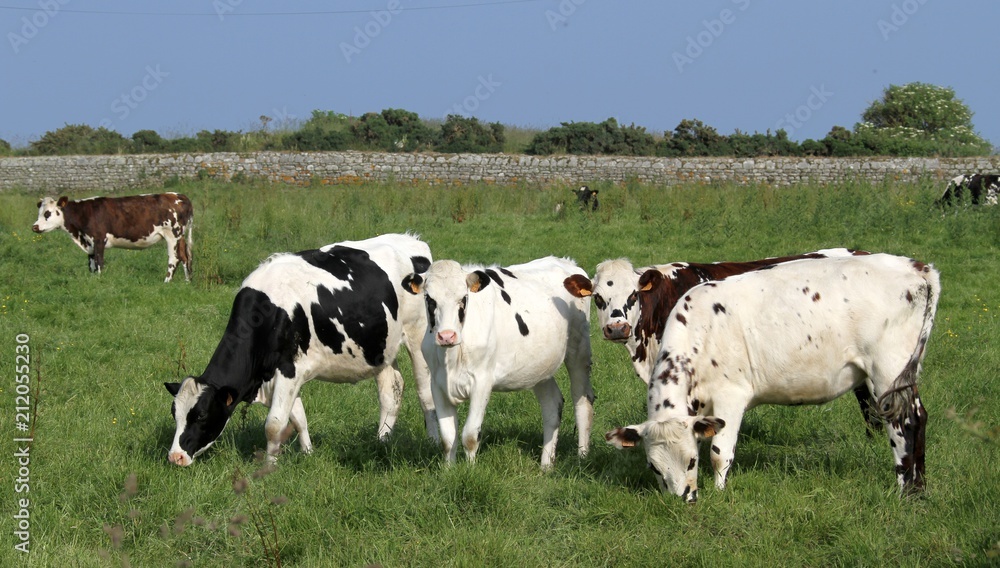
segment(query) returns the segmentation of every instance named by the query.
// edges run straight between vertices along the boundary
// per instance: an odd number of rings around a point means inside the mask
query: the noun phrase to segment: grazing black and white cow
[[[744,411],[762,404],[798,405],[827,403],[868,380],[872,384],[894,454],[897,479],[904,493],[921,491],[924,486],[924,445],[927,416],[917,392],[917,379],[933,323],[939,292],[939,273],[927,264],[899,256],[875,254],[791,262],[701,285],[691,289],[671,313],[648,392],[648,421],[608,432],[605,440],[620,448],[644,444],[649,464],[662,489],[693,503],[697,498],[698,441],[714,436],[711,457],[717,487],[723,490],[732,461]]]
[[[950,206],[954,203],[960,203],[967,199],[974,205],[996,205],[1000,196],[1000,175],[992,174],[972,174],[970,175],[961,175],[951,179],[942,195],[935,203],[939,206]]]
[[[183,267],[186,280],[190,279],[192,266],[191,241],[193,210],[191,202],[186,196],[175,193],[165,193],[112,198],[97,197],[73,201],[64,196],[57,199],[46,197],[38,202],[39,216],[32,228],[35,233],[44,233],[60,228],[69,233],[75,243],[89,255],[90,272],[102,272],[104,265],[104,252],[106,248],[145,249],[162,240],[166,241],[168,252],[168,268],[165,282],[170,282],[179,263]]]
[[[562,285],[565,277],[584,273],[572,260],[548,257],[523,264],[506,267],[461,266],[455,261],[436,261],[423,276],[409,275],[402,284],[425,299],[428,316],[428,329],[421,348],[431,370],[433,392],[445,457],[449,464],[455,461],[457,452],[456,439],[458,428],[457,405],[469,400],[469,409],[461,440],[469,462],[475,461],[486,406],[493,391],[533,390],[541,407],[543,426],[542,469],[549,469],[553,465],[564,398],[553,376],[563,363],[568,370],[578,433],[578,454],[583,457],[588,452],[593,416],[593,394],[590,381],[591,351],[589,332],[589,299],[570,296]]]
[[[177,383],[164,383],[174,398],[171,412],[177,424],[168,460],[185,467],[215,442],[240,402],[261,403],[270,408],[265,425],[268,457],[274,460],[291,431],[288,421],[298,431],[301,449],[308,454],[312,449],[305,415],[299,393],[303,384],[313,379],[351,384],[375,376],[381,408],[378,437],[385,440],[393,428],[400,407],[403,383],[396,361],[401,342],[405,342],[412,360],[416,383],[429,435],[437,440],[437,424],[426,363],[419,348],[427,325],[423,301],[403,291],[399,284],[405,275],[424,272],[431,263],[430,247],[411,234],[389,234],[362,241],[347,241],[293,254],[273,254],[245,279],[235,298],[230,318],[222,339],[203,374]]]
[[[599,190],[592,190],[587,186],[581,186],[580,188],[572,191],[576,195],[578,204],[581,210],[586,210],[589,206],[592,211],[598,210],[599,206],[598,196]]]

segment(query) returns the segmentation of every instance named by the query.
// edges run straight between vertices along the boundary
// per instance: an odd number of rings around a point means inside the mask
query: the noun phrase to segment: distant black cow
[[[967,198],[974,205],[997,205],[1000,192],[1000,175],[992,174],[973,174],[971,175],[960,175],[950,180],[947,187],[942,195],[935,203],[939,206],[949,206],[956,202],[960,203]]]
[[[577,202],[582,210],[585,210],[589,204],[592,211],[596,211],[599,207],[598,194],[598,190],[592,190],[587,186],[581,186],[580,188],[572,191],[577,197]]]

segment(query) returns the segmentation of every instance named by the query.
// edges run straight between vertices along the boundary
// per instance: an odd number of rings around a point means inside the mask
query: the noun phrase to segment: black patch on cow
[[[520,315],[520,314],[515,313],[515,319],[518,325],[519,332],[523,336],[527,336],[529,333],[528,327]]]
[[[428,317],[428,320],[430,328],[436,327],[436,323],[435,314],[437,307],[437,303],[434,299],[429,296],[425,296],[425,300]]]
[[[632,292],[627,299],[625,306],[623,308],[625,312],[630,311],[637,301],[638,297],[636,292]]]
[[[611,311],[610,316],[611,317],[616,318],[624,317],[624,313],[619,309],[615,309]]]
[[[606,302],[601,295],[597,294],[593,295],[594,302],[596,306],[599,310],[604,310],[607,306]]]
[[[490,269],[486,269],[485,272],[491,279],[495,280],[498,285],[502,288],[504,287],[504,282],[499,276],[496,270]]]
[[[711,451],[716,454],[718,455],[721,454],[721,451],[719,447],[715,445],[712,445],[711,447]]]
[[[337,319],[349,338],[361,347],[366,362],[372,366],[384,365],[388,325],[385,309],[394,320],[398,317],[398,300],[392,283],[383,269],[371,259],[368,253],[362,250],[337,245],[325,251],[313,250],[301,252],[297,255],[310,264],[328,272],[340,280],[352,282],[350,287],[333,291],[323,286],[317,288],[317,303],[312,304],[311,312],[318,339],[335,353],[343,353],[343,346],[346,339],[331,321]]]
[[[511,278],[517,279],[515,278],[517,278],[514,273],[513,273],[507,269],[499,266],[498,270],[505,275]]]
[[[662,478],[662,475],[659,470],[655,467],[651,461],[646,462],[648,463],[648,468],[657,476]]]
[[[466,315],[466,308],[468,299],[468,295],[465,295],[459,303],[458,316],[460,324],[464,324]]]
[[[817,292],[813,294],[812,298],[811,298],[813,302],[818,302],[821,298],[820,294]]]
[[[724,306],[719,303],[715,303],[713,306],[713,310],[715,314],[724,313],[726,313],[726,310]]]
[[[664,399],[662,404],[664,408],[674,408],[674,404],[668,399]]]
[[[419,274],[424,274],[429,268],[432,262],[427,257],[421,256],[415,256],[410,259],[412,264],[414,273]]]
[[[913,295],[912,294],[909,290],[907,290],[906,295],[907,302],[912,304],[914,299]]]
[[[695,468],[697,464],[697,459],[695,458],[691,458],[688,465],[687,470],[689,471]]]
[[[682,324],[686,325],[687,321],[683,314],[677,314],[676,317],[677,321],[678,321]]]
[[[504,290],[501,290],[501,298],[509,305],[511,305],[511,298],[509,294]]]
[[[717,367],[719,366],[716,360],[712,359],[710,361],[713,367]]]

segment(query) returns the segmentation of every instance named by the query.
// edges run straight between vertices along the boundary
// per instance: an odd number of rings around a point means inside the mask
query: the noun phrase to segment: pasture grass
[[[4,471],[0,565],[147,566],[279,565],[298,566],[984,566],[998,561],[1000,482],[996,427],[1000,422],[1000,320],[1000,208],[962,208],[943,214],[931,205],[939,185],[930,181],[914,185],[674,186],[599,183],[601,210],[582,213],[572,201],[571,186],[451,187],[388,184],[319,188],[197,182],[177,186],[195,202],[194,279],[164,284],[166,253],[161,244],[146,251],[108,250],[104,275],[90,275],[84,254],[63,233],[32,235],[37,195],[13,192],[0,195],[0,354],[6,376],[0,384],[0,471]],[[498,393],[489,402],[478,463],[444,467],[438,448],[426,439],[412,382],[408,382],[401,417],[389,442],[376,442],[377,398],[372,380],[351,386],[309,383],[302,392],[316,449],[309,457],[291,440],[275,471],[262,470],[253,455],[264,447],[264,407],[243,407],[214,446],[186,470],[165,462],[174,428],[163,383],[201,372],[221,337],[238,284],[268,255],[401,230],[420,233],[438,259],[511,264],[550,254],[571,257],[590,272],[606,258],[629,257],[636,265],[674,261],[744,260],[840,246],[907,255],[933,264],[941,271],[943,289],[920,387],[930,418],[927,431],[927,493],[921,498],[899,499],[888,445],[883,435],[868,436],[852,396],[819,407],[758,407],[746,416],[727,490],[714,489],[708,458],[701,461],[699,502],[692,506],[658,492],[642,451],[620,452],[602,442],[605,430],[645,420],[644,387],[634,375],[623,347],[594,338],[595,425],[589,457],[576,457],[573,413],[566,407],[554,471],[540,472],[541,419],[531,393]],[[14,356],[18,333],[30,334],[32,394],[37,402],[30,466],[30,493],[15,493]],[[14,550],[17,498],[30,498],[30,554]],[[568,397],[568,378],[562,370],[557,378]]]

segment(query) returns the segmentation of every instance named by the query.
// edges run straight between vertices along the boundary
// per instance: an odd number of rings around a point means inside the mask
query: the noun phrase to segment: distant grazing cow
[[[587,186],[582,186],[578,189],[572,190],[577,198],[577,202],[582,210],[584,210],[589,206],[593,212],[599,208],[598,194],[598,190],[592,190]]]
[[[302,452],[312,452],[305,414],[299,395],[302,385],[313,379],[349,384],[375,376],[381,407],[378,437],[385,440],[394,426],[401,403],[403,380],[395,362],[401,342],[405,341],[413,363],[415,377],[429,435],[438,438],[427,368],[419,347],[427,323],[422,301],[403,291],[399,284],[406,274],[425,272],[431,261],[429,246],[412,235],[389,234],[362,241],[347,241],[297,253],[272,255],[246,278],[236,296],[225,333],[203,374],[177,383],[164,383],[174,399],[171,411],[177,426],[168,460],[185,467],[217,440],[239,402],[260,403],[270,407],[265,426],[268,457],[276,458],[281,444],[290,435],[289,420],[298,432]]]
[[[186,280],[191,278],[191,226],[193,210],[190,200],[184,195],[172,193],[113,198],[97,197],[73,201],[64,196],[56,200],[48,196],[38,203],[39,217],[31,229],[38,234],[60,228],[69,233],[75,243],[89,255],[90,272],[102,272],[104,265],[104,249],[109,248],[143,249],[165,239],[168,250],[168,268],[165,282],[170,282],[179,263],[183,265]]]
[[[697,500],[698,441],[714,436],[711,455],[717,488],[723,489],[733,460],[738,433],[745,411],[760,404],[823,404],[870,380],[894,454],[897,479],[904,493],[921,491],[924,485],[924,445],[927,416],[917,392],[917,379],[934,318],[939,292],[939,272],[922,262],[891,255],[875,254],[792,262],[700,285],[689,291],[671,313],[648,392],[648,421],[608,432],[605,440],[621,449],[643,441],[649,463],[662,489],[692,502]]]
[[[463,267],[453,261],[436,261],[423,277],[412,275],[403,280],[404,286],[425,297],[429,327],[421,348],[431,370],[434,398],[446,460],[451,464],[456,460],[457,405],[468,400],[470,405],[461,441],[469,462],[474,461],[479,444],[480,430],[491,392],[533,389],[541,407],[543,426],[542,469],[550,469],[554,460],[563,403],[562,394],[554,378],[557,369],[565,362],[569,375],[578,433],[578,453],[582,456],[587,454],[593,418],[593,394],[590,381],[591,353],[589,334],[589,299],[573,298],[561,285],[565,277],[584,272],[570,260],[548,257],[524,264],[506,267]]]
[[[997,205],[1000,194],[1000,175],[990,174],[974,174],[970,175],[961,175],[951,179],[942,195],[935,203],[939,206],[949,206],[956,202],[960,203],[965,199],[969,199],[972,205]]]

